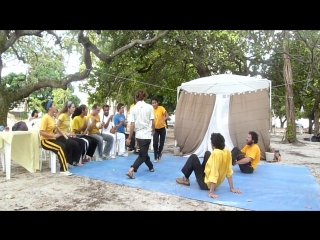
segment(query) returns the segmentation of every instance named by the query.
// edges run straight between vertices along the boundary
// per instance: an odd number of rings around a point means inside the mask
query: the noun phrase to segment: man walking
[[[154,116],[153,108],[151,104],[146,104],[145,100],[147,96],[146,91],[140,90],[136,92],[135,98],[137,102],[130,111],[130,130],[129,135],[126,140],[126,144],[130,145],[132,135],[135,130],[136,140],[140,148],[139,155],[135,161],[126,174],[130,179],[135,179],[133,172],[137,172],[138,169],[142,163],[145,163],[149,169],[150,172],[154,172],[153,164],[150,160],[150,156],[148,154],[149,147],[153,136],[155,131]]]

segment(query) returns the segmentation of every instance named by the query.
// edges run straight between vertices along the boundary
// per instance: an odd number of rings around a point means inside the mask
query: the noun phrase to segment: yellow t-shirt
[[[94,116],[90,114],[86,116],[86,121],[91,117],[92,117],[96,118],[97,122],[100,122],[100,116],[98,114]],[[100,131],[96,126],[95,124],[94,126],[90,132],[87,133],[90,134],[95,134],[100,132]]]
[[[130,111],[135,104],[134,103],[130,105],[129,110],[127,113],[130,114]]]
[[[40,124],[39,130],[45,131],[46,132],[50,134],[54,134],[54,132],[56,128],[56,123],[54,117],[49,115],[47,112],[41,119]],[[41,135],[41,139],[56,139],[52,137],[52,138],[45,137]]]
[[[70,115],[67,114],[67,113],[64,113],[60,114],[58,118],[61,122],[59,127],[61,131],[62,130],[64,132],[71,132],[69,131],[70,127]]]
[[[231,156],[231,152],[227,149],[226,148],[222,150],[218,149],[214,149],[211,154],[206,164],[204,172],[205,172],[205,182],[207,185],[210,190],[210,182],[211,182],[216,184],[216,188],[223,182],[226,177],[231,177],[233,173],[232,166]]]
[[[80,116],[76,116],[72,119],[71,126],[71,132],[74,133],[80,133],[77,130],[81,128],[81,126],[82,128],[85,122],[85,118]],[[81,130],[80,134],[84,133]]]
[[[154,117],[155,125],[155,129],[160,129],[164,127],[166,127],[166,123],[164,119],[165,117],[166,109],[164,107],[160,106],[159,106],[155,109],[154,110]]]
[[[242,148],[241,152],[246,155],[244,156],[252,158],[251,163],[252,168],[255,170],[260,161],[260,149],[258,145],[257,144],[254,144],[250,145],[246,145]]]

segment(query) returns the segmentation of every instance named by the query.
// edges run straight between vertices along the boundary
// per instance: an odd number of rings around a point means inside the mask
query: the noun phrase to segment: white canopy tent
[[[179,91],[183,90],[187,92],[197,93],[214,94],[223,94],[227,95],[246,92],[255,91],[262,89],[270,88],[270,97],[271,95],[271,81],[267,79],[261,79],[252,77],[235,75],[229,74],[221,74],[219,75],[215,75],[201,78],[197,79],[181,84],[177,89],[177,96],[179,96]]]
[[[214,107],[210,119],[209,124],[205,130],[205,133],[202,137],[202,142],[193,153],[197,154],[201,158],[207,150],[212,151],[210,138],[211,132],[220,132],[225,138],[226,142],[226,146],[230,151],[235,146],[231,138],[231,134],[236,135],[234,128],[232,133],[229,132],[229,108],[230,96],[244,94],[248,94],[249,98],[254,95],[249,95],[250,93],[269,89],[269,96],[268,98],[269,104],[268,108],[271,109],[271,80],[266,79],[228,74],[223,74],[219,75],[215,75],[197,79],[182,84],[177,89],[177,103],[178,101],[176,112],[176,126],[177,124],[177,116],[179,119],[179,112],[181,117],[181,106],[181,101],[179,105],[179,93],[199,95],[215,95],[215,100],[208,99],[204,101],[211,101]],[[177,128],[177,131],[175,128],[175,135],[178,135],[180,130],[180,132],[185,130]],[[202,116],[204,113],[198,114],[200,113],[195,114],[189,111],[189,114]],[[178,146],[185,143],[177,142]],[[187,135],[183,132],[184,139]],[[271,124],[268,128],[270,133]],[[245,142],[246,135],[241,137],[243,137]],[[184,156],[188,156],[192,153],[190,153]],[[240,144],[238,140],[236,144]],[[265,99],[262,101],[266,101],[266,97]],[[197,99],[192,101],[198,101]],[[268,119],[269,123],[270,119]],[[263,152],[262,156],[264,156]]]

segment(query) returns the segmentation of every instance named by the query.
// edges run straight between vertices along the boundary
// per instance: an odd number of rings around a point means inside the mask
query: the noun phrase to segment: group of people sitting
[[[115,149],[116,141],[119,142],[118,156],[124,157],[128,156],[125,144],[125,128],[128,123],[124,114],[124,104],[119,103],[117,107],[117,114],[109,116],[109,105],[103,105],[104,114],[101,122],[99,114],[101,108],[98,103],[93,105],[89,115],[87,106],[83,104],[76,108],[74,103],[71,101],[66,102],[59,113],[55,104],[52,100],[48,100],[41,105],[47,111],[41,119],[39,128],[41,139],[41,145],[44,149],[52,151],[56,153],[60,164],[60,174],[68,176],[73,174],[67,170],[76,166],[81,166],[88,161],[85,156],[89,156],[92,160],[101,161],[104,159],[111,159],[116,158]],[[109,130],[114,128],[114,131]]]

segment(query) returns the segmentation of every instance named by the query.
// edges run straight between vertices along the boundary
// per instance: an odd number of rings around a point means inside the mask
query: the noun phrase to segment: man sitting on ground
[[[176,181],[177,183],[189,186],[190,184],[189,178],[193,171],[194,171],[196,178],[198,184],[201,190],[209,190],[209,198],[218,198],[218,195],[214,195],[214,190],[227,178],[229,183],[230,191],[234,193],[242,193],[241,191],[233,187],[233,183],[232,176],[233,172],[231,164],[231,152],[225,148],[225,140],[223,136],[219,133],[211,133],[211,143],[213,150],[212,152],[206,151],[202,164],[201,164],[197,155],[193,153],[188,159],[181,171],[185,175],[181,178],[177,178]]]
[[[260,161],[260,153],[261,155],[260,149],[257,143],[258,143],[258,135],[255,131],[250,131],[247,136],[246,140],[247,144],[241,150],[241,151],[236,147],[232,149],[232,165],[239,165],[240,171],[243,173],[253,173],[257,166]]]

